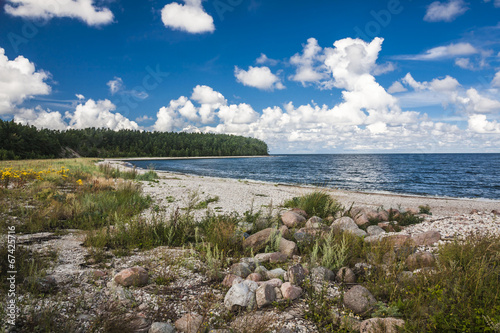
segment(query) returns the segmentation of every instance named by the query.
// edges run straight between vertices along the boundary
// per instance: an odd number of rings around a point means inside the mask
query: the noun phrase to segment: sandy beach
[[[434,216],[456,216],[464,214],[470,214],[472,210],[489,213],[493,210],[500,210],[500,200],[444,198],[380,193],[366,193],[309,186],[287,185],[247,180],[197,176],[161,171],[157,171],[160,176],[159,183],[144,184],[144,193],[151,196],[159,206],[169,210],[178,207],[186,207],[190,196],[197,194],[201,201],[211,197],[219,197],[218,201],[210,204],[209,208],[219,212],[231,212],[235,211],[241,214],[252,209],[256,211],[260,209],[265,209],[271,205],[275,208],[282,205],[284,201],[318,189],[326,191],[334,197],[343,205],[348,208],[353,202],[355,206],[367,206],[373,208],[398,208],[405,209],[410,208],[417,209],[421,205],[429,205]],[[124,160],[109,159],[99,163],[109,163],[122,169],[131,168]]]

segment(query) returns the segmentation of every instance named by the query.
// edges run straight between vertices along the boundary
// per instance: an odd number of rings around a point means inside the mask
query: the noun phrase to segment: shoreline
[[[180,160],[203,159],[222,159],[239,158],[237,159],[246,158],[260,158],[273,157],[270,155],[251,155],[247,156],[212,156],[190,157],[147,157],[125,158],[105,158],[104,161],[142,161],[149,160],[153,161],[158,160]]]
[[[367,206],[375,209],[381,207],[385,209],[391,208],[416,209],[422,205],[430,205],[432,214],[443,215],[451,215],[470,214],[472,210],[487,212],[494,210],[500,210],[500,200],[468,198],[438,197],[422,196],[409,194],[387,193],[373,193],[321,187],[312,185],[284,184],[253,180],[247,180],[197,175],[159,170],[155,170],[160,176],[158,186],[144,186],[144,192],[151,196],[166,208],[172,208],[188,201],[189,193],[198,192],[202,198],[213,196],[218,196],[220,201],[210,204],[210,208],[220,208],[219,211],[229,213],[233,211],[241,213],[253,208],[259,209],[270,205],[280,205],[286,200],[318,190],[323,190],[335,197],[346,209],[353,204],[357,206]],[[125,159],[105,159],[102,163],[110,163],[124,169],[130,169]],[[177,198],[173,203],[165,200],[166,196]],[[145,169],[137,168],[141,172],[145,172]]]

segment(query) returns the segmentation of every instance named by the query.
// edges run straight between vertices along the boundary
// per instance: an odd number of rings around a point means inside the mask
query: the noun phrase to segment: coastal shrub
[[[332,230],[325,238],[316,240],[316,242],[309,245],[310,251],[306,253],[307,248],[300,247],[302,250],[301,254],[308,256],[308,260],[311,266],[322,266],[334,271],[342,267],[347,265],[352,261],[362,256],[365,250],[364,242],[357,237],[345,232],[340,232],[336,230]]]
[[[206,243],[203,247],[201,254],[203,261],[206,265],[205,273],[210,280],[217,281],[222,281],[223,276],[222,272],[221,272],[225,261],[226,255],[225,251],[220,251],[217,245],[213,246],[209,243]]]
[[[264,252],[269,253],[275,252],[279,252],[282,235],[276,228],[269,236],[267,241],[268,245],[266,247]]]
[[[183,246],[189,243],[195,243],[195,230],[197,227],[193,217],[189,214],[181,214],[178,209],[171,214],[170,218],[159,216],[154,217],[149,221],[140,218],[118,219],[106,227],[99,229],[87,232],[84,244],[86,246],[100,248],[105,247],[114,250],[125,251],[124,253],[135,248],[144,249],[150,249],[157,246]]]
[[[471,235],[464,240],[451,242],[440,246],[436,254],[437,260],[436,266],[432,269],[425,269],[409,278],[400,278],[400,274],[404,269],[404,258],[397,259],[385,266],[384,270],[374,270],[359,281],[371,291],[379,301],[383,301],[392,312],[397,311],[406,322],[405,331],[410,332],[493,332],[491,325],[500,322],[500,286],[498,278],[500,274],[499,256],[500,250],[500,236],[481,236]],[[379,252],[371,256],[376,263],[384,251],[383,244],[380,244]]]
[[[419,213],[422,214],[432,215],[430,206],[428,205],[420,205],[419,208]]]
[[[334,198],[324,191],[319,191],[317,190],[312,192],[305,195],[299,197],[295,197],[290,200],[286,201],[284,204],[285,207],[294,208],[299,208],[303,210],[310,216],[318,216],[322,218],[326,218],[331,215],[331,216],[335,216],[339,212],[343,210],[343,208],[341,204],[337,202]]]
[[[237,213],[230,214],[216,215],[210,212],[208,212],[206,216],[197,224],[197,228],[199,228],[199,240],[205,243],[209,243],[217,247],[220,251],[224,251],[228,255],[239,256],[242,252],[242,242],[236,233],[237,227],[240,218]]]
[[[305,297],[306,309],[304,314],[304,318],[314,323],[319,332],[348,332],[348,329],[341,329],[340,324],[331,309],[341,306],[337,300],[327,297],[326,286],[326,283],[319,293],[313,286],[309,280],[307,280],[302,284],[305,291]]]

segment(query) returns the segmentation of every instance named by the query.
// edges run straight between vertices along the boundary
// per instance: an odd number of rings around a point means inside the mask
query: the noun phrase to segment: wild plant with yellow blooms
[[[70,174],[69,169],[63,166],[59,169],[50,168],[43,170],[39,171],[35,171],[32,169],[19,169],[21,170],[13,169],[12,167],[0,169],[0,186],[6,188],[10,186],[15,187],[20,187],[30,181],[35,180],[42,180],[49,175],[56,175],[60,176],[64,179],[68,178]],[[81,180],[76,182],[81,185]]]

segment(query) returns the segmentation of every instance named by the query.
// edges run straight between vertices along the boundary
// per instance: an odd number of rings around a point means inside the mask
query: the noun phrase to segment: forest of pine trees
[[[62,131],[44,129],[40,130],[33,126],[19,124],[12,121],[4,121],[0,119],[0,160],[51,158],[69,157],[70,152],[68,148],[74,151],[82,157],[177,157],[267,155],[268,151],[267,144],[261,140],[239,136],[220,134],[202,133],[145,132],[147,131],[125,130],[115,131],[107,129],[91,128],[77,130],[73,129]]]

